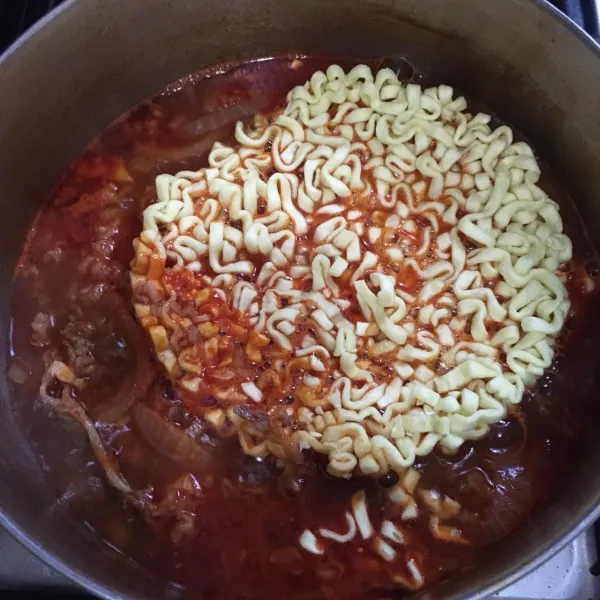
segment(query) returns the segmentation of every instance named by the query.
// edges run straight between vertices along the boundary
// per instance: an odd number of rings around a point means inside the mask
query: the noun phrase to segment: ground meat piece
[[[79,267],[79,271],[87,276],[94,281],[116,283],[121,279],[125,271],[121,265],[105,256],[93,254],[91,254],[84,258]]]
[[[33,331],[31,338],[32,345],[39,347],[46,347],[50,345],[51,341],[52,330],[54,326],[54,319],[52,315],[44,312],[38,312],[31,323],[31,327]]]
[[[96,367],[95,361],[92,353],[93,345],[91,338],[94,333],[94,327],[90,322],[84,321],[71,321],[61,332],[66,343],[66,347],[68,356],[68,362],[76,373],[78,377],[87,377],[91,375]]]
[[[189,341],[188,333],[187,329],[179,329],[175,331],[171,337],[170,342],[174,351],[178,353],[184,348],[188,345]]]
[[[94,253],[95,253],[101,256],[110,256],[114,250],[115,242],[119,235],[119,229],[118,224],[113,222],[105,225],[99,225],[96,229],[96,238],[92,246]]]
[[[160,500],[147,516],[152,521],[170,522],[170,535],[172,542],[176,545],[180,545],[191,540],[197,534],[196,521],[196,510],[198,502],[202,495],[202,491],[199,483],[194,476],[188,473],[170,482],[162,492]]]
[[[51,249],[45,254],[43,258],[44,262],[52,262],[57,263],[63,259],[64,254],[64,250],[60,245]]]
[[[134,294],[134,300],[139,303],[151,305],[153,304],[157,304],[165,300],[165,294],[162,288],[157,281],[151,280],[136,287]]]
[[[176,516],[177,521],[171,530],[171,534],[170,536],[172,541],[175,546],[179,546],[192,540],[197,533],[195,512],[187,512],[179,511]]]

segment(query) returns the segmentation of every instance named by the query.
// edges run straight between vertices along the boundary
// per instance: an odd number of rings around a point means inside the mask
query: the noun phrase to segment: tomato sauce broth
[[[357,598],[402,597],[410,592],[391,585],[392,567],[356,543],[330,545],[321,557],[300,552],[297,535],[306,528],[344,530],[343,515],[354,492],[364,488],[373,525],[398,516],[384,495],[393,478],[342,480],[329,477],[318,458],[306,454],[304,464],[285,470],[274,460],[257,460],[242,454],[234,440],[214,440],[200,427],[197,438],[216,458],[209,473],[196,473],[194,463],[169,459],[154,448],[131,415],[140,402],[181,428],[198,425],[151,355],[150,345],[133,316],[128,271],[133,254],[132,240],[140,233],[142,209],[154,199],[154,179],[158,173],[203,167],[213,142],[231,140],[235,121],[278,107],[289,90],[334,62],[348,68],[361,61],[315,57],[284,57],[202,71],[168,86],[163,92],[129,112],[93,142],[66,173],[33,224],[15,275],[10,372],[21,414],[58,497],[58,503],[86,520],[107,542],[192,597],[231,598]],[[435,452],[415,463],[423,484],[460,502],[463,508],[456,522],[470,543],[459,545],[434,540],[423,518],[407,526],[408,542],[398,564],[418,556],[427,585],[474,564],[478,555],[527,521],[563,480],[574,456],[594,383],[592,340],[600,332],[597,287],[599,269],[567,195],[548,174],[541,184],[561,205],[566,230],[575,244],[568,285],[573,307],[553,365],[507,419],[493,426],[485,439],[465,444],[454,457]],[[106,484],[77,425],[50,415],[35,402],[42,372],[53,355],[63,353],[76,360],[92,382],[82,399],[130,482],[141,489],[150,485],[158,501],[178,505],[185,513],[189,499],[173,482],[183,481],[197,504],[192,537],[182,530],[175,537],[171,513],[159,514],[148,525],[132,507],[123,505],[116,491]],[[416,282],[406,280],[405,289],[411,292]],[[183,290],[187,282],[172,282]],[[383,61],[370,62],[376,69]]]

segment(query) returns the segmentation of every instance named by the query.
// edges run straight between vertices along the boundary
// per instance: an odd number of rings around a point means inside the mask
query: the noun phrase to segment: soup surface
[[[545,167],[543,176],[529,147],[485,115],[468,114],[465,100],[446,86],[422,89],[417,73],[400,82],[391,63],[287,57],[213,69],[187,77],[131,111],[93,142],[65,175],[33,224],[15,276],[10,374],[26,421],[59,499],[119,550],[159,574],[167,586],[196,598],[375,598],[407,595],[475,563],[487,549],[526,522],[564,478],[582,423],[592,364],[581,358],[592,330],[583,326],[594,310],[597,269],[573,210]]]

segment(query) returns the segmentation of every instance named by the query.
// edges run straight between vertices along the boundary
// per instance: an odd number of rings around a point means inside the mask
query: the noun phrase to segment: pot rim
[[[123,594],[100,582],[97,577],[88,574],[59,558],[46,548],[43,542],[38,539],[23,526],[5,514],[0,506],[0,525],[36,557],[84,589],[106,600],[113,600],[117,598],[126,598]],[[557,539],[548,542],[543,550],[539,552],[533,560],[513,567],[508,574],[504,574],[469,596],[464,600],[484,600],[530,573],[546,562],[600,518],[600,505],[590,508],[575,527]],[[79,0],[67,0],[45,15],[18,38],[0,56],[0,67],[24,48],[51,21],[69,11]],[[530,0],[541,10],[558,22],[595,54],[600,64],[600,43],[579,26],[546,0]]]

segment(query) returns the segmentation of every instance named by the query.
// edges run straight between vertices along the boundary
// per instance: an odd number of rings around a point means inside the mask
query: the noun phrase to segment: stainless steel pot
[[[600,241],[600,47],[543,1],[529,0],[240,0],[71,0],[40,23],[0,59],[0,285],[1,365],[7,361],[8,309],[12,272],[34,213],[61,172],[90,139],[127,108],[161,88],[166,82],[207,65],[229,60],[293,51],[364,56],[400,55],[436,80],[454,84],[485,103],[505,120],[525,133],[573,194],[592,240]],[[66,515],[48,510],[54,501],[23,432],[15,425],[4,370],[0,379],[0,522],[43,559],[94,593],[107,598],[162,598],[169,594],[147,575]],[[423,599],[482,599],[533,569],[600,515],[600,440],[593,418],[586,436],[582,436],[580,456],[552,503],[472,570],[419,595]]]

